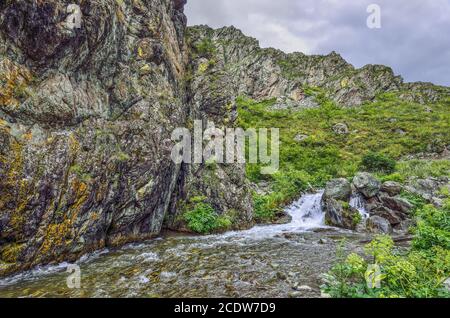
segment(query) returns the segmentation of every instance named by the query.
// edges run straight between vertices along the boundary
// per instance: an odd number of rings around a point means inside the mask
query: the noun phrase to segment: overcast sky
[[[358,67],[368,64],[384,64],[392,67],[395,73],[403,76],[406,81],[430,81],[438,84],[450,86],[450,0],[269,0],[188,0],[185,11],[189,25],[206,24],[214,28],[233,25],[245,33],[258,39],[263,47],[275,47],[287,52],[299,51],[309,54],[327,54],[333,50],[338,52],[348,61]],[[369,29],[366,22],[369,15],[366,8],[374,2],[381,7],[381,29]]]

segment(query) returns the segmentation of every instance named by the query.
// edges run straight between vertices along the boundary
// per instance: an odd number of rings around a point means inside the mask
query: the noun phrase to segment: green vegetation
[[[190,202],[193,207],[189,209],[182,215],[187,224],[188,228],[194,232],[202,234],[209,234],[218,231],[227,229],[231,227],[232,223],[229,217],[225,216],[219,216],[210,204],[204,202],[206,198],[202,197],[192,197]]]
[[[262,167],[258,164],[247,164],[247,175],[251,181],[257,183],[264,181],[271,183],[272,192],[266,195],[255,195],[255,213],[258,221],[270,221],[278,211],[297,197],[299,193],[308,189],[323,187],[328,180],[338,177],[351,178],[364,167],[374,172],[384,181],[390,180],[403,182],[410,176],[450,176],[450,160],[431,161],[423,160],[401,161],[406,155],[426,152],[432,140],[439,140],[443,143],[450,144],[450,119],[449,104],[443,102],[430,105],[432,112],[426,112],[425,106],[401,100],[393,93],[380,95],[375,101],[356,108],[342,108],[335,105],[319,87],[305,87],[307,94],[314,96],[320,107],[312,109],[271,109],[276,100],[268,100],[259,102],[243,97],[238,98],[239,126],[245,128],[266,128],[275,127],[280,128],[280,170],[277,174],[268,176],[260,173]],[[332,128],[336,123],[346,123],[350,130],[349,134],[343,135],[336,134]],[[299,135],[306,136],[300,141],[296,140]]]
[[[450,160],[404,160],[410,154],[441,151],[444,144],[450,144],[450,118],[449,105],[446,101],[429,105],[432,111],[426,111],[423,105],[402,101],[393,93],[380,95],[375,101],[356,108],[339,108],[327,98],[325,93],[317,88],[308,87],[305,91],[308,96],[313,96],[321,107],[301,110],[287,109],[271,109],[276,100],[257,102],[244,98],[238,98],[239,125],[245,128],[280,127],[280,171],[274,175],[262,175],[258,164],[247,164],[247,174],[252,183],[269,182],[272,191],[264,195],[254,194],[255,214],[258,221],[263,222],[272,220],[278,211],[304,191],[311,188],[321,188],[330,179],[339,177],[352,178],[358,171],[365,170],[374,173],[383,181],[405,182],[411,177],[450,176]],[[443,288],[443,283],[450,275],[450,199],[442,209],[427,205],[421,197],[405,192],[401,194],[416,206],[415,212],[416,224],[411,230],[415,235],[411,249],[396,247],[389,236],[379,236],[366,247],[364,255],[351,254],[347,258],[340,253],[339,262],[326,276],[326,283],[323,287],[324,291],[334,297],[445,297],[450,296]],[[368,289],[366,275],[369,264],[377,264],[381,270],[381,288]],[[333,131],[333,126],[344,122],[349,128],[349,134],[338,134]],[[445,188],[441,191],[444,196],[449,190]],[[355,224],[361,221],[355,218]]]
[[[439,209],[429,205],[425,205],[423,201],[419,199],[414,200],[416,207],[415,215],[418,223],[412,230],[415,235],[411,249],[406,251],[395,247],[392,239],[388,236],[378,236],[371,243],[367,245],[363,256],[352,253],[345,258],[340,250],[338,254],[340,260],[325,277],[326,282],[322,290],[334,297],[379,297],[383,298],[414,297],[450,297],[450,293],[443,288],[443,283],[450,275],[450,198],[448,198],[443,208]],[[367,272],[369,264],[377,264],[381,271],[379,277],[380,283],[379,288],[368,288],[367,283]]]
[[[393,173],[395,170],[396,164],[395,160],[386,156],[382,154],[370,152],[370,153],[364,156],[363,157],[361,165],[361,168],[369,172],[388,173]]]
[[[199,57],[211,58],[216,52],[216,48],[213,42],[210,38],[205,37],[199,42],[195,44],[194,48],[197,55]]]

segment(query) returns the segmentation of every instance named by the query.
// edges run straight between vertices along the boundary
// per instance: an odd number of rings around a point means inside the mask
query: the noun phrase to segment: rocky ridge
[[[226,27],[215,30],[205,25],[189,27],[187,31],[187,39],[194,53],[191,65],[194,77],[200,76],[207,77],[211,83],[218,83],[227,92],[234,92],[235,96],[242,95],[256,100],[277,99],[276,107],[281,108],[292,107],[296,108],[313,107],[318,106],[321,93],[325,94],[339,105],[347,107],[358,106],[366,102],[372,101],[379,93],[396,92],[402,99],[419,103],[436,102],[443,98],[450,96],[450,88],[438,86],[428,83],[405,83],[401,77],[394,74],[391,68],[381,65],[366,65],[358,70],[335,52],[325,55],[307,55],[298,52],[288,54],[272,48],[261,48],[257,39],[246,36],[239,30],[234,27]]]

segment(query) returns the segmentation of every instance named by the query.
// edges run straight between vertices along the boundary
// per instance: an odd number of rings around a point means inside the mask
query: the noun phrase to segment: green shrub
[[[394,172],[396,167],[396,161],[391,158],[378,153],[372,152],[362,157],[361,167],[369,172],[379,172],[389,174]]]
[[[415,234],[411,250],[405,253],[395,249],[392,238],[384,235],[376,237],[372,242],[365,247],[365,258],[352,254],[346,260],[341,256],[336,264],[329,273],[325,275],[326,283],[322,286],[324,291],[335,297],[450,297],[450,293],[444,291],[442,284],[450,275],[450,205],[446,205],[441,210],[429,205],[425,205],[418,199],[415,204],[417,208],[415,212],[417,220],[417,225],[413,230]],[[368,288],[364,277],[367,267],[364,258],[381,267],[381,287],[373,289]]]
[[[189,229],[197,233],[204,234],[209,234],[216,231],[221,230],[225,230],[230,228],[232,224],[231,220],[226,216],[219,216],[210,204],[202,202],[204,198],[200,197],[195,197],[191,199],[191,203],[194,203],[194,209],[186,211],[183,215],[183,217],[186,222]]]
[[[213,42],[210,38],[205,38],[195,45],[195,50],[197,54],[201,57],[205,57],[208,58],[212,57],[215,53],[216,52],[216,48]]]
[[[354,253],[345,258],[338,253],[339,261],[328,274],[324,275],[325,283],[321,289],[333,297],[370,298],[394,298],[407,297],[411,298],[424,297],[449,297],[450,293],[443,289],[443,283],[450,273],[450,250],[439,247],[433,247],[425,253],[423,250],[413,250],[405,255],[396,250],[391,237],[382,235],[375,238],[371,243],[366,246],[364,258]],[[381,272],[377,279],[381,281],[379,288],[368,288],[366,276],[370,264],[377,264]]]
[[[415,235],[415,238],[413,243],[415,248],[425,250],[427,250],[437,246],[450,250],[450,210],[447,205],[443,209],[438,209],[431,205],[427,205],[416,211],[417,225],[414,231]]]

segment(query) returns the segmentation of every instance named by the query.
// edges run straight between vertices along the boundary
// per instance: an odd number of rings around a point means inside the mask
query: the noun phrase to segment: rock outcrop
[[[428,83],[409,83],[405,84],[400,76],[395,76],[391,68],[380,65],[369,65],[357,69],[343,59],[336,51],[324,56],[318,55],[309,56],[299,52],[289,54],[270,48],[262,49],[256,39],[246,36],[239,30],[233,27],[226,27],[218,29],[213,29],[207,26],[188,27],[188,40],[189,44],[197,54],[194,65],[196,70],[203,73],[210,74],[209,78],[236,95],[244,95],[256,100],[277,99],[274,108],[304,108],[317,107],[320,103],[320,95],[325,94],[341,106],[359,106],[365,102],[374,100],[379,93],[398,92],[400,97],[406,100],[422,103],[439,101],[441,98],[450,97],[450,88],[437,86]]]
[[[350,205],[350,200],[352,193],[351,185],[349,181],[343,178],[339,179],[334,179],[327,183],[322,200],[322,207],[325,212],[325,221],[327,225],[355,230],[361,219],[361,217],[358,210]]]
[[[216,115],[214,108],[233,113],[227,108],[232,94],[218,99],[203,97],[195,86],[189,88],[189,50],[185,43],[186,18],[183,13],[184,0],[123,1],[101,0],[81,2],[81,28],[71,27],[68,21],[67,1],[18,0],[0,2],[0,276],[41,264],[75,259],[90,251],[157,236],[176,212],[176,203],[185,198],[185,191],[205,193],[219,214],[233,210],[236,215],[234,228],[246,228],[252,225],[252,205],[243,170],[228,171],[224,168],[210,174],[211,182],[206,185],[202,180],[204,167],[190,169],[173,163],[170,157],[172,148],[171,133],[176,127],[186,127],[197,115],[206,120]]]
[[[351,185],[347,179],[336,179],[332,180],[327,184],[322,201],[322,206],[325,212],[326,224],[347,229],[367,231],[371,233],[380,233],[391,234],[395,232],[400,234],[407,232],[412,224],[412,217],[411,213],[414,207],[410,202],[400,196],[401,192],[404,187],[400,184],[395,182],[386,182],[383,184],[372,175],[365,172],[356,174]],[[365,215],[366,219],[362,219]]]

